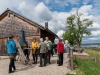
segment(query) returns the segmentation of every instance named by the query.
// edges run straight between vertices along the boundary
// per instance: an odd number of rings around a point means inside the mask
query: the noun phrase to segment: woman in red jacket
[[[63,64],[63,58],[64,48],[64,44],[63,44],[61,39],[60,39],[57,45],[57,49],[59,58],[59,61],[58,66],[64,65]]]

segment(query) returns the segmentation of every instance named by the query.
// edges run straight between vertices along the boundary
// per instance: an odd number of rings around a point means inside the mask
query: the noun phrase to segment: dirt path
[[[23,65],[20,63],[16,62],[15,64],[17,69],[14,73],[10,74],[8,74],[8,69],[9,59],[7,59],[1,58],[0,61],[0,75],[66,75],[67,73],[74,74],[76,73],[72,71],[63,66],[57,66],[56,62],[57,58],[57,55],[54,55],[51,59],[51,64],[47,64],[47,66],[45,67],[39,67],[39,62],[38,60],[38,64],[34,65],[35,64],[29,65]]]

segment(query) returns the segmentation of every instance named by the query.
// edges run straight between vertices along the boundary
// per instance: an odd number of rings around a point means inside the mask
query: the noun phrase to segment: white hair
[[[65,44],[69,43],[68,42],[68,40],[65,40]]]
[[[43,42],[43,38],[40,38],[40,42]]]

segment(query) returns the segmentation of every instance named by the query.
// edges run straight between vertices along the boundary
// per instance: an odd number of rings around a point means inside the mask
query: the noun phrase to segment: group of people
[[[58,66],[59,66],[63,65],[68,67],[69,60],[70,52],[70,46],[67,40],[64,41],[60,39],[57,45],[58,58]]]
[[[55,39],[54,41],[55,45],[53,46],[53,43],[49,40],[48,36],[47,38],[46,36],[44,41],[43,38],[40,38],[39,41],[39,43],[36,38],[33,38],[30,48],[32,48],[31,52],[33,59],[33,64],[37,64],[38,56],[40,56],[40,63],[39,67],[42,67],[47,65],[48,64],[46,63],[51,64],[51,60],[49,59],[51,59],[51,55],[53,52],[53,48],[55,49],[55,53],[56,51],[58,55],[58,62],[59,60],[58,66],[60,66],[67,62],[68,62],[68,56],[70,52],[70,47],[68,42],[66,39],[64,42],[60,39]],[[13,73],[16,69],[14,62],[14,58],[17,51],[17,49],[15,41],[13,39],[13,35],[10,34],[6,43],[7,47],[8,54],[10,59],[9,69],[9,73]],[[23,51],[27,59],[29,60],[29,56],[28,49],[24,49]],[[28,48],[28,45],[26,42],[27,46]],[[44,60],[44,64],[43,61],[42,60]],[[65,60],[67,61],[62,61]],[[23,47],[22,48],[23,50]]]
[[[47,63],[51,64],[50,60],[52,48],[52,43],[47,36],[45,39],[45,41],[43,41],[43,38],[40,38],[40,42],[38,44],[38,40],[37,42],[36,38],[33,38],[33,41],[31,45],[32,50],[33,62],[34,60],[33,64],[37,64],[38,56],[39,54],[40,58],[40,67],[43,67],[42,60],[43,57],[44,61],[44,66],[46,66],[46,62]]]
[[[43,38],[40,38],[39,43],[36,38],[33,38],[32,42],[30,46],[33,59],[33,64],[37,64],[38,56],[40,56],[40,63],[39,67],[47,66],[46,65],[47,63],[51,64],[51,61],[50,60],[52,51],[51,51],[53,43],[52,45],[52,43],[47,36],[45,39],[45,41],[43,41]],[[13,73],[16,69],[14,62],[16,54],[17,54],[17,48],[18,50],[15,40],[12,38],[14,38],[12,34],[10,34],[7,41],[6,40],[7,51],[10,59],[9,68],[9,73]],[[29,61],[29,52],[27,48],[25,49],[24,49],[26,45],[28,48],[28,45],[26,41],[21,47],[23,51],[24,54]],[[44,59],[44,64],[42,63],[42,59]]]

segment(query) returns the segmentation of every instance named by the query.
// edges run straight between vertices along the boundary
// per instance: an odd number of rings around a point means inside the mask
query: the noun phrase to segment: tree
[[[91,34],[91,32],[89,28],[88,27],[92,26],[93,23],[94,22],[88,19],[89,18],[81,19],[82,16],[83,15],[77,12],[76,14],[73,14],[68,17],[67,16],[66,26],[67,30],[66,31],[63,35],[63,39],[66,40],[67,39],[72,46],[74,43],[77,43],[80,48],[80,46],[82,41],[83,35],[87,35],[87,36]]]

